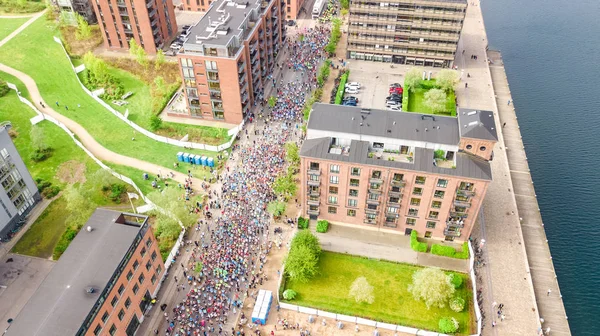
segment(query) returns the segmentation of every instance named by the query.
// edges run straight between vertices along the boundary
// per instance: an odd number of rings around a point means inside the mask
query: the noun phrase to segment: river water
[[[600,315],[600,263],[598,257],[600,250],[600,221],[595,212],[600,206],[600,0],[527,0],[483,0],[482,6],[490,49],[501,50],[517,113],[542,214],[570,325],[573,335],[600,335],[597,319]]]

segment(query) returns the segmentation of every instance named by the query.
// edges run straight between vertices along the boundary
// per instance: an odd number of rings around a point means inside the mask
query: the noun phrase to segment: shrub
[[[454,273],[450,273],[449,276],[450,276],[450,280],[455,289],[456,289],[460,288],[463,282],[463,278],[461,275]]]
[[[464,310],[465,306],[465,299],[464,299],[461,297],[453,297],[449,302],[450,309],[456,312],[460,312]]]
[[[6,95],[10,90],[10,89],[7,84],[7,82],[1,79],[0,80],[0,97],[2,97]]]
[[[309,226],[309,219],[301,217],[299,217],[298,220],[298,228],[301,229],[307,229]]]
[[[440,319],[438,324],[439,328],[442,333],[454,333],[458,330],[459,326],[459,323],[455,318],[451,317],[445,317]]]
[[[156,115],[153,115],[150,119],[150,129],[151,131],[155,131],[161,128],[162,124],[162,119]]]
[[[35,181],[39,192],[41,192],[46,188],[50,187],[52,184],[53,183],[44,180],[40,178],[37,178]]]
[[[450,246],[446,246],[438,244],[434,244],[431,249],[431,253],[437,255],[454,258],[463,259],[468,259],[469,255],[468,244],[469,243],[465,242],[462,247],[462,251],[457,253],[456,249]]]
[[[57,186],[51,186],[46,188],[41,192],[43,197],[49,199],[55,196],[60,192],[60,188]]]
[[[291,289],[286,289],[283,293],[283,295],[284,299],[289,300],[293,300],[296,298],[297,294],[298,293]]]
[[[437,159],[445,160],[445,151],[441,149],[439,149],[434,151],[434,158]]]
[[[66,251],[70,243],[75,237],[79,231],[81,227],[77,226],[69,226],[61,236],[57,244],[54,249],[53,254],[53,260],[58,260],[62,254]]]
[[[339,85],[336,94],[335,100],[335,104],[341,104],[344,96],[345,89],[345,85],[347,82],[349,75],[349,70],[346,70],[342,76],[341,76]]]
[[[325,220],[319,220],[317,223],[316,231],[320,233],[326,233],[328,230],[329,222]]]
[[[426,243],[422,243],[418,241],[418,234],[416,230],[412,230],[411,235],[410,241],[410,245],[413,250],[417,252],[427,252],[428,247]]]
[[[111,184],[110,188],[111,192],[109,196],[109,197],[113,202],[120,203],[120,197],[125,191],[126,193],[126,188],[124,184],[116,183],[115,184]]]
[[[51,150],[47,149],[48,150],[35,150],[35,151],[31,153],[30,158],[32,161],[37,162],[41,162],[47,159],[51,156]]]

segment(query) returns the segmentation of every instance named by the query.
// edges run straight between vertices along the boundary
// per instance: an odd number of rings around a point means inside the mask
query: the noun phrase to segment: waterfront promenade
[[[565,310],[557,280],[537,200],[517,119],[516,113],[500,53],[496,51],[488,51],[488,57],[492,62],[490,69],[501,124],[507,123],[502,130],[514,193],[523,237],[540,316],[544,319],[543,330],[550,328],[550,335],[571,335]]]

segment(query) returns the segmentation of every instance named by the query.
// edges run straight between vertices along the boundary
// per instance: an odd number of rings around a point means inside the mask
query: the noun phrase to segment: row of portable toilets
[[[253,311],[251,317],[251,321],[256,324],[265,325],[270,311],[270,307],[273,300],[273,295],[272,291],[264,290],[260,289],[257,297]]]
[[[191,163],[196,165],[200,165],[204,166],[213,167],[215,166],[215,163],[214,158],[210,157],[192,154],[182,152],[178,152],[177,157],[178,161],[182,162]]]

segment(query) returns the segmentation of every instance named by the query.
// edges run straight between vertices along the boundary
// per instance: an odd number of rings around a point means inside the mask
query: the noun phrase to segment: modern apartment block
[[[17,226],[19,222],[25,221],[25,217],[33,208],[37,202],[41,200],[37,187],[15,147],[8,132],[11,127],[10,123],[0,123],[0,182],[3,186],[0,190],[0,238],[4,237]]]
[[[422,237],[451,241],[465,241],[469,237],[488,186],[492,179],[490,162],[494,145],[498,138],[492,112],[467,109],[460,109],[458,118],[379,110],[337,105],[315,104],[308,123],[306,139],[301,149],[301,200],[303,216],[322,219],[335,223],[407,234],[414,230]]]
[[[91,0],[102,32],[105,48],[112,49],[128,49],[130,40],[135,39],[138,44],[142,46],[148,54],[155,54],[157,50],[171,42],[178,33],[176,19],[172,0]]]
[[[285,29],[282,24],[285,2],[278,0],[254,0],[248,1],[216,0],[200,21],[193,27],[178,55],[184,86],[184,93],[187,106],[187,113],[168,113],[173,116],[195,118],[201,118],[239,124],[248,113],[250,108],[263,91],[263,87],[275,64],[275,58],[285,38]]]
[[[466,12],[467,0],[395,0],[384,2],[376,0],[350,0],[348,40],[348,58],[355,59],[425,66],[452,67]]]
[[[95,13],[91,3],[89,0],[58,0],[54,3],[63,11],[71,12],[73,13],[77,13],[84,17],[87,22],[91,24],[97,21]]]
[[[97,209],[70,244],[59,260],[21,311],[14,319],[8,331],[7,335],[52,336],[74,335],[79,336],[114,335],[112,336],[131,336],[135,334],[155,294],[158,285],[164,273],[164,267],[159,248],[147,216],[125,213],[104,209]]]

